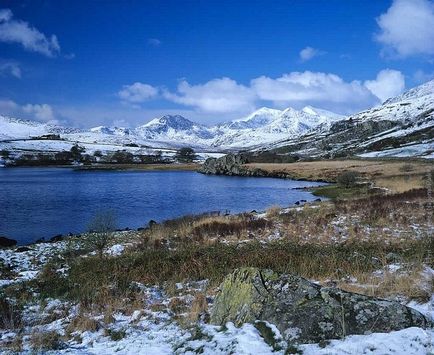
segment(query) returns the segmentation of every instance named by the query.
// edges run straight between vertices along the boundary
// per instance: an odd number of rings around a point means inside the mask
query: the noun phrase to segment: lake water
[[[307,191],[293,189],[297,187],[316,186],[320,183],[296,181],[268,178],[209,176],[187,171],[76,171],[65,168],[0,168],[0,235],[16,239],[21,244],[29,243],[43,237],[47,239],[59,234],[78,233],[85,231],[90,220],[96,212],[111,209],[117,214],[119,228],[136,228],[144,226],[151,220],[161,221],[179,216],[214,211],[229,211],[233,213],[255,210],[263,210],[272,205],[289,206],[302,199],[311,201],[315,197]]]

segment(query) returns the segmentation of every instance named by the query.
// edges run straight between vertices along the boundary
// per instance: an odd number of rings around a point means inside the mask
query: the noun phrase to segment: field
[[[245,166],[251,169],[260,169],[269,172],[277,173],[282,172],[288,174],[295,179],[316,180],[331,182],[335,182],[338,176],[345,171],[354,171],[359,173],[363,180],[373,183],[376,187],[388,189],[394,192],[402,192],[425,186],[426,174],[434,169],[434,163],[417,160],[357,160],[335,160],[304,162],[300,162],[285,164],[274,164],[260,163],[246,164]]]

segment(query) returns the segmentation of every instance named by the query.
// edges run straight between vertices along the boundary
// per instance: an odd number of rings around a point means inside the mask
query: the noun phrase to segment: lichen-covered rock
[[[373,332],[388,332],[414,326],[426,328],[431,322],[419,312],[399,303],[348,292],[335,288],[322,287],[296,275],[277,274],[270,270],[262,270],[255,268],[241,268],[226,277],[215,300],[211,316],[211,323],[221,325],[229,321],[238,326],[246,322],[251,323],[259,320],[266,321],[275,325],[287,341],[298,343],[318,342],[323,340],[340,338],[352,334],[365,334]]]
[[[227,175],[245,175],[246,169],[242,165],[247,163],[247,159],[241,155],[229,154],[219,158],[208,158],[204,163],[200,169],[199,172],[206,174]]]

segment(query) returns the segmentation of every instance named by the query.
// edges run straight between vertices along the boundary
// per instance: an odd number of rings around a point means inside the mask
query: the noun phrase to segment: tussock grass
[[[277,272],[298,274],[307,278],[322,281],[334,280],[348,289],[359,287],[347,279],[355,279],[364,286],[357,289],[371,295],[387,297],[398,295],[414,299],[426,299],[428,293],[422,289],[416,276],[424,264],[433,266],[434,244],[427,228],[432,222],[426,189],[415,189],[401,194],[380,196],[370,196],[358,199],[323,203],[313,208],[307,205],[302,208],[276,213],[269,213],[266,218],[258,218],[252,215],[223,216],[219,214],[186,217],[154,226],[139,236],[141,243],[135,248],[130,248],[120,256],[100,258],[93,256],[70,259],[68,278],[58,274],[55,265],[48,264],[36,281],[35,287],[43,298],[58,297],[77,302],[87,310],[107,310],[108,314],[117,311],[127,313],[135,309],[142,309],[145,303],[142,292],[134,286],[136,282],[153,285],[208,279],[210,283],[209,292],[222,281],[225,276],[236,268],[247,266],[272,269]],[[406,274],[386,275],[382,280],[373,273],[384,269],[386,265],[392,263],[391,256],[406,267]],[[183,305],[174,300],[170,307],[175,313],[184,312]],[[197,311],[191,311],[197,316],[205,306],[204,301],[197,300]],[[280,238],[273,240],[267,238],[277,232]],[[416,235],[412,225],[418,226]]]

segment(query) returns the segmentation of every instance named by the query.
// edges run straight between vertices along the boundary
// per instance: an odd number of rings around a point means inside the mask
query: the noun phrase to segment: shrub
[[[10,156],[10,152],[8,150],[4,149],[0,151],[0,157],[2,157],[4,159],[8,159]]]
[[[112,155],[111,160],[116,163],[125,164],[133,163],[134,159],[134,155],[127,151],[123,150],[121,151],[117,151]]]
[[[175,156],[175,159],[179,162],[185,163],[189,163],[193,162],[196,158],[196,155],[193,149],[188,147],[185,147],[178,150]]]
[[[21,313],[18,307],[13,304],[7,300],[5,296],[0,296],[0,329],[15,329],[20,327],[21,323]]]
[[[100,257],[102,257],[104,249],[108,244],[112,235],[116,228],[116,217],[113,211],[104,211],[96,213],[88,226],[88,230],[89,232],[86,237],[86,243],[90,249],[97,251]]]
[[[352,171],[345,171],[337,177],[337,183],[342,186],[346,188],[350,188],[356,186],[360,176],[358,172]]]
[[[410,172],[414,170],[414,166],[411,164],[406,164],[402,165],[399,169],[401,172]]]
[[[85,148],[78,145],[79,144],[75,144],[71,147],[70,152],[72,156],[72,159],[76,161],[80,161],[82,157],[82,153],[86,152],[85,151]]]

